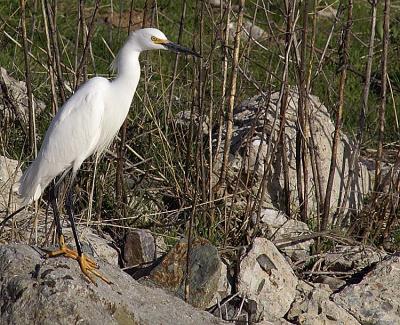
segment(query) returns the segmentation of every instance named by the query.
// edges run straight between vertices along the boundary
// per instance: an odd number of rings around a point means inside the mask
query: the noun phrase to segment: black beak
[[[192,55],[196,57],[201,58],[201,56],[197,53],[176,43],[170,42],[166,42],[162,44],[165,47],[169,50],[173,51],[177,53],[182,53],[188,55]]]

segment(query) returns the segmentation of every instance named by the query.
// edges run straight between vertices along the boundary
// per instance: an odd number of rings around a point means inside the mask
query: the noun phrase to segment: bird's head
[[[144,28],[136,31],[131,34],[129,40],[139,51],[156,50],[169,50],[173,51],[177,53],[181,53],[198,57],[201,56],[195,52],[176,43],[169,41],[163,32],[155,28]]]

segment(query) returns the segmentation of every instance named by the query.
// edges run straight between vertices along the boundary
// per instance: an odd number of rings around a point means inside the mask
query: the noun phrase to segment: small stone
[[[291,258],[292,261],[297,261],[306,259],[310,254],[311,247],[315,241],[311,240],[296,242],[296,238],[301,236],[306,235],[311,233],[309,228],[306,223],[296,220],[290,219],[281,226],[277,228],[271,227],[269,234],[272,236],[271,240],[278,246],[278,248]]]
[[[261,222],[268,225],[269,226],[277,228],[283,225],[288,220],[284,212],[277,210],[265,208],[261,210],[260,219],[261,217]]]
[[[327,18],[331,19],[335,19],[335,18],[337,14],[337,9],[334,8],[330,5],[318,11],[317,12],[317,17]]]
[[[166,243],[165,242],[164,238],[161,236],[157,236],[155,241],[156,257],[157,258],[159,258],[163,256],[168,252],[168,248]]]
[[[300,281],[297,287],[297,291],[296,298],[291,307],[287,315],[288,320],[301,324],[314,325],[324,324],[335,325],[335,324],[342,325],[360,325],[358,321],[350,314],[346,310],[339,306],[334,302],[329,299],[332,292],[327,285],[319,284],[311,285],[303,281]]]
[[[154,238],[149,230],[137,229],[129,232],[126,237],[124,247],[124,260],[128,266],[133,266],[151,262],[155,259],[155,250],[156,250]]]
[[[273,244],[273,243],[263,238],[256,238],[251,249],[241,262],[238,280],[238,292],[243,296],[256,302],[257,306],[256,320],[267,320],[273,318],[279,319],[283,317],[289,309],[291,304],[294,299],[296,291],[296,286],[298,281],[291,267]]]
[[[257,25],[253,24],[253,22],[249,20],[245,20],[243,23],[242,28],[241,38],[243,41],[252,40],[260,41],[265,39],[268,37],[268,33]],[[235,22],[231,22],[228,27],[230,34],[230,35],[232,39],[234,38],[236,33],[237,23]]]
[[[332,291],[335,291],[345,286],[346,285],[346,281],[343,280],[338,278],[329,276],[322,275],[318,277],[317,277],[315,281],[317,283],[327,284]]]
[[[29,118],[28,103],[28,99],[26,85],[25,81],[19,81],[10,76],[4,68],[0,67],[0,130],[3,123],[8,123],[17,120],[23,125],[27,126]],[[46,105],[41,101],[33,97],[33,104],[35,108],[35,113],[40,114],[45,109]]]
[[[10,212],[12,212],[19,208],[21,204],[21,201],[17,194],[18,190],[19,183],[18,182],[22,174],[21,170],[20,170],[18,161],[2,156],[0,156],[0,211],[4,211],[10,208]],[[1,213],[0,215],[0,221],[1,219]]]

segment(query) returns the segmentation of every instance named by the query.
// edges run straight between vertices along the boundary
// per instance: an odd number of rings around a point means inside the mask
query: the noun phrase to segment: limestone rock
[[[297,290],[296,298],[292,305],[287,317],[291,321],[295,322],[296,324],[309,325],[317,325],[321,324],[332,325],[359,325],[360,323],[344,309],[339,306],[334,302],[329,299],[332,292],[327,285],[318,285],[312,286],[300,280]]]
[[[301,241],[297,241],[295,240],[303,235],[310,234],[310,230],[306,223],[296,220],[291,219],[289,220],[283,214],[278,214],[278,218],[274,220],[268,220],[264,217],[261,221],[267,221],[268,229],[268,237],[273,243],[278,245],[279,249],[285,253],[286,255],[290,257],[292,261],[298,261],[304,259],[309,256],[311,247],[314,242],[313,240]],[[281,223],[281,218],[282,220],[287,219]]]
[[[183,127],[181,128],[187,132],[190,130],[189,126],[193,118],[193,123],[196,125],[200,125],[201,119],[200,115],[196,112],[192,112],[189,110],[184,110],[186,111],[181,111],[176,114],[175,117],[175,122],[177,125]],[[203,118],[201,132],[202,130],[203,135],[208,135],[210,127],[209,126],[209,120],[208,116],[204,116]]]
[[[368,267],[380,261],[382,261],[387,254],[386,252],[379,250],[373,247],[363,246],[350,246],[344,245],[335,247],[335,251],[328,253],[325,257],[324,270],[335,271],[360,271],[364,268]]]
[[[10,159],[4,156],[0,156],[0,211],[4,211],[9,207],[11,213],[20,207],[21,201],[17,194],[18,188],[19,183],[18,182],[22,174],[22,173],[19,167],[18,161]]]
[[[4,68],[0,67],[0,129],[4,122],[4,126],[14,120],[18,120],[22,125],[27,126],[29,117],[28,106],[28,99],[26,85],[25,81],[19,81],[8,75],[7,71]],[[41,101],[33,98],[33,103],[36,114],[40,114],[45,108],[45,104]]]
[[[227,324],[205,312],[197,310],[175,297],[168,295],[160,289],[146,287],[138,283],[121,270],[99,260],[100,267],[99,271],[110,279],[114,283],[109,285],[97,279],[97,287],[85,279],[76,261],[63,257],[48,259],[43,259],[37,249],[26,245],[0,245],[0,324],[16,324],[20,325],[41,324],[45,325],[56,324],[66,325],[73,324],[86,324],[90,325],[107,324],[141,324],[192,325]]]
[[[238,277],[238,292],[243,296],[256,302],[257,306],[257,316],[258,320],[268,319],[272,317],[278,319],[284,316],[289,309],[291,304],[295,297],[296,291],[296,286],[298,281],[293,271],[285,259],[279,252],[273,243],[263,238],[256,238],[251,249],[243,259],[240,264],[240,269]]]
[[[155,251],[156,249],[155,244],[155,240],[150,231],[142,229],[136,229],[129,232],[125,238],[124,249],[124,259],[127,265],[130,266],[139,265],[145,263],[152,262],[155,258]]]
[[[161,236],[156,236],[155,240],[156,258],[159,258],[163,256],[167,253],[168,249],[167,245],[165,242],[164,238]]]
[[[316,283],[320,283],[328,285],[331,290],[334,291],[338,290],[338,289],[342,288],[346,285],[346,281],[343,280],[339,278],[324,275],[320,275],[313,281]]]
[[[290,322],[283,318],[279,318],[281,319],[273,320],[266,320],[256,323],[256,325],[289,325],[294,324]]]
[[[220,258],[217,249],[206,240],[199,238],[193,241],[189,258],[189,297],[188,302],[194,306],[200,308],[205,308],[215,303],[215,295],[218,291],[221,297],[225,296],[229,293],[223,291],[228,289],[226,275],[222,270],[223,266]],[[182,240],[174,246],[168,254],[164,258],[160,264],[153,269],[150,275],[150,279],[161,286],[170,290],[182,298],[184,297],[184,290],[186,273],[187,257],[187,240]]]
[[[81,243],[84,251],[85,251],[96,258],[99,257],[104,260],[113,265],[119,266],[119,255],[116,249],[112,239],[108,236],[103,235],[101,236],[95,233],[94,230],[88,227],[78,226],[78,232]],[[71,228],[63,228],[63,232],[67,245],[75,249],[75,242]]]
[[[282,226],[288,220],[287,217],[284,212],[278,210],[267,208],[262,208],[260,216],[261,222],[269,226],[274,228],[278,228]]]
[[[355,317],[361,324],[400,324],[400,296],[399,292],[400,284],[400,256],[397,252],[376,265],[374,269],[366,275],[360,283],[348,286],[338,293],[334,294],[334,301],[340,306],[345,309]]]
[[[259,189],[264,171],[264,163],[268,163],[272,157],[270,173],[265,184],[265,198],[262,206],[273,206],[279,209],[284,205],[283,194],[284,182],[280,156],[271,154],[268,148],[269,141],[272,145],[271,150],[276,151],[279,127],[280,92],[269,93],[262,93],[244,101],[235,108],[234,115],[234,124],[227,176],[233,183],[242,165],[242,175],[249,175],[254,179],[252,190],[255,195]],[[331,159],[332,135],[334,131],[334,124],[327,109],[317,97],[310,95],[308,108],[312,118],[311,128],[309,132],[313,132],[315,153],[321,172],[321,187],[326,189]],[[298,92],[295,88],[291,88],[289,92],[285,129],[289,175],[290,190],[293,194],[293,198],[297,198],[296,157],[296,136]],[[337,158],[337,166],[332,190],[331,205],[332,209],[336,208],[343,199],[344,186],[347,182],[349,161],[353,151],[353,147],[346,135],[342,134],[339,142]],[[361,208],[364,195],[370,191],[371,185],[371,174],[361,160],[357,164],[354,177],[350,188],[350,196],[344,203],[345,207],[355,211]],[[308,203],[310,214],[316,211],[315,189],[316,185],[309,166],[308,181],[308,193],[305,193]],[[219,172],[222,161],[222,148],[216,148],[214,152],[219,153],[214,164],[214,171]],[[291,204],[293,212],[298,210],[297,200],[293,200]],[[307,164],[311,167],[311,160]]]
[[[264,40],[268,37],[268,33],[263,29],[260,27],[256,25],[250,20],[245,19],[243,23],[241,37],[243,41],[244,41],[253,40],[259,41]],[[234,39],[236,33],[237,23],[235,22],[230,22],[228,28],[230,33],[231,39]]]
[[[336,9],[331,5],[329,5],[324,8],[320,9],[322,10],[317,11],[317,17],[319,17],[331,19],[335,19],[335,18],[337,14],[337,9]]]

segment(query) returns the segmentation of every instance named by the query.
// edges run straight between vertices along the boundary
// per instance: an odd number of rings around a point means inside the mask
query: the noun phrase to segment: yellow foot
[[[112,284],[112,282],[106,278],[97,271],[98,266],[95,264],[94,268],[92,262],[89,258],[84,255],[81,256],[78,256],[78,261],[80,265],[82,271],[86,276],[93,284],[97,285],[92,275],[99,277],[102,280],[108,284]]]
[[[97,270],[99,268],[96,262],[92,259],[84,255],[79,256],[78,252],[67,247],[64,240],[64,236],[60,236],[59,241],[60,245],[59,249],[54,251],[48,252],[46,257],[49,258],[53,257],[64,256],[68,258],[71,258],[78,261],[80,265],[82,271],[91,282],[97,285],[92,276],[90,275],[92,274],[98,277],[109,284],[113,283],[100,274]]]

